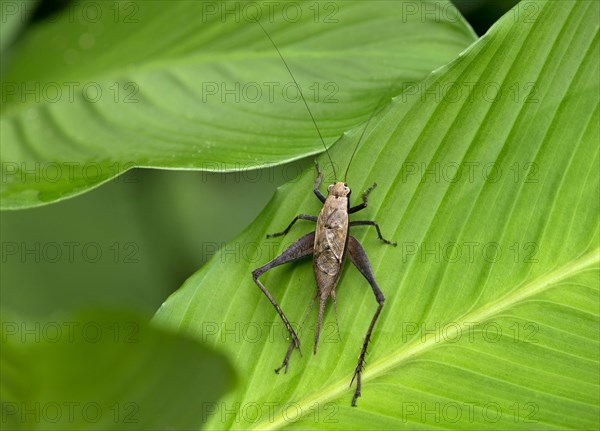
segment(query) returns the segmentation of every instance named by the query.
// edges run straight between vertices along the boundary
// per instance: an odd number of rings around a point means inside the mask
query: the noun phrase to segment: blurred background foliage
[[[282,167],[230,174],[136,169],[84,195],[48,206],[21,211],[0,213],[0,228],[2,247],[0,286],[2,308],[29,318],[43,320],[91,306],[132,310],[150,318],[163,301],[215,253],[216,249],[236,236],[258,215],[279,185],[294,179],[298,172],[312,164],[312,160],[304,160]],[[454,0],[456,5],[479,35],[483,35],[494,22],[516,4],[518,0]],[[44,0],[30,6],[35,9],[28,26],[35,26],[68,4],[70,0]],[[14,46],[20,41],[18,32],[9,42]],[[3,47],[8,39],[3,32]]]

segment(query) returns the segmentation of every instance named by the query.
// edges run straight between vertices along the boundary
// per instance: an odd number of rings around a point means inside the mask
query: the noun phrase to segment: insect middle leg
[[[277,266],[287,263],[309,256],[313,254],[315,231],[305,235],[292,244],[278,256],[269,262],[253,271],[252,274],[253,280],[273,305],[287,329],[292,339],[285,357],[281,366],[274,370],[278,373],[284,366],[287,373],[288,363],[294,347],[298,348],[301,355],[300,343],[298,338],[285,315],[275,300],[270,293],[258,279],[264,273]]]
[[[380,228],[377,222],[368,220],[362,220],[357,221],[353,221],[349,222],[349,227],[356,226],[366,225],[367,226],[373,226],[377,229],[378,239],[382,240],[385,243],[390,245],[397,246],[397,242],[390,241],[386,239],[382,236]]]
[[[379,288],[376,281],[366,253],[357,239],[349,235],[348,242],[348,255],[351,261],[367,280],[371,286],[377,301],[378,305],[377,309],[372,319],[366,334],[361,350],[356,368],[350,384],[351,386],[356,377],[357,383],[356,390],[352,400],[352,406],[356,406],[356,399],[361,396],[361,374],[364,367],[364,361],[371,335],[376,322],[383,307],[385,299],[383,293]]]
[[[269,238],[286,235],[296,222],[300,219],[315,222],[317,221],[317,217],[303,214],[298,214],[292,221],[284,231],[271,234],[267,234],[267,238]]]

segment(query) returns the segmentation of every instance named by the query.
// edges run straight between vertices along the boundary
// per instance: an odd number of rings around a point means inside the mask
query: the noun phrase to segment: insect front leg
[[[349,222],[349,227],[356,226],[366,225],[367,226],[373,226],[377,229],[378,239],[382,240],[385,243],[390,245],[397,246],[397,242],[393,242],[388,240],[384,238],[383,237],[381,233],[380,228],[377,222],[368,220],[365,220],[361,221],[353,221]]]
[[[300,343],[298,338],[285,315],[275,300],[270,293],[258,279],[264,273],[277,266],[287,263],[312,255],[313,251],[315,231],[305,235],[292,244],[281,254],[266,264],[254,270],[252,273],[253,280],[273,305],[287,329],[292,339],[291,343],[281,366],[274,370],[277,374],[283,367],[287,373],[289,359],[294,347],[298,348],[301,355]]]
[[[320,192],[319,187],[322,180],[322,173],[320,169],[320,167],[317,161],[315,159],[315,165],[317,172],[317,176],[314,183],[313,190],[314,193],[317,197],[322,203],[325,203],[326,197]]]
[[[348,211],[349,214],[351,214],[361,210],[367,207],[368,205],[368,196],[373,189],[377,187],[377,183],[375,183],[365,191],[362,196],[362,203],[350,208]]]
[[[305,215],[303,214],[299,214],[299,215],[295,217],[285,230],[281,232],[271,234],[267,234],[267,238],[275,237],[280,236],[286,235],[295,223],[300,219],[314,222],[318,221],[316,216]]]
[[[356,368],[350,384],[350,387],[356,378],[357,384],[356,390],[352,400],[352,406],[356,406],[356,399],[361,396],[361,374],[364,367],[364,361],[372,332],[375,324],[383,307],[385,299],[375,280],[367,255],[360,243],[356,238],[349,236],[348,241],[348,255],[351,261],[367,280],[371,286],[377,301],[378,305],[377,309],[372,319],[366,334],[361,350]]]

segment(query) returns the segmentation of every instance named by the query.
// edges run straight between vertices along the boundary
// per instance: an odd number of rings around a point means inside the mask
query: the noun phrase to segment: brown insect
[[[368,204],[368,195],[377,186],[374,184],[362,194],[362,202],[355,206],[350,206],[351,189],[343,182],[336,182],[328,186],[328,196],[324,196],[319,189],[322,179],[322,174],[319,164],[315,162],[317,174],[312,191],[323,204],[318,217],[302,214],[296,216],[284,231],[266,236],[273,237],[286,235],[298,220],[316,221],[316,230],[300,238],[274,259],[253,271],[252,276],[254,281],[274,306],[285,325],[291,337],[291,341],[283,362],[274,372],[278,373],[283,367],[287,373],[290,356],[294,348],[300,349],[300,341],[285,315],[271,294],[259,280],[260,276],[274,267],[301,259],[309,256],[313,256],[313,271],[318,289],[312,303],[319,297],[319,307],[317,325],[315,333],[314,351],[316,355],[324,309],[327,299],[331,297],[336,308],[336,295],[335,291],[346,257],[351,261],[367,280],[371,286],[378,305],[367,331],[350,385],[356,380],[357,384],[351,405],[356,407],[356,400],[361,394],[361,375],[368,344],[375,324],[383,307],[385,298],[376,281],[366,253],[358,240],[349,234],[349,229],[354,226],[375,226],[379,240],[391,245],[397,244],[383,238],[379,226],[375,221],[367,220],[349,221],[349,215],[366,208]],[[261,23],[256,20],[273,45],[298,88],[302,99],[311,117],[331,162],[331,158],[311,111],[294,76],[274,42]],[[351,160],[375,112],[375,110],[367,122],[352,155]],[[350,166],[349,162],[345,177]]]

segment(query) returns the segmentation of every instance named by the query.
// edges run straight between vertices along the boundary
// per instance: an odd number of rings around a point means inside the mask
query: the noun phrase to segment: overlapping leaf
[[[474,34],[449,2],[383,1],[373,2],[200,2],[194,1],[78,2],[29,33],[18,47],[2,83],[3,109],[1,120],[2,208],[15,209],[40,205],[78,194],[135,166],[174,169],[230,170],[255,168],[280,163],[320,152],[324,150],[293,82],[267,37],[253,20],[260,11],[261,21],[293,67],[298,81],[319,122],[325,140],[329,145],[345,131],[365,120],[386,90],[393,92],[410,82],[421,80],[430,70],[447,62],[474,40]]]
[[[4,312],[2,320],[2,382],[1,386],[3,430],[136,430],[189,429],[206,420],[211,408],[217,405],[217,399],[233,386],[233,371],[222,356],[184,336],[165,332],[149,325],[146,319],[133,313],[102,310],[89,310],[57,319],[46,321],[31,321]]]

